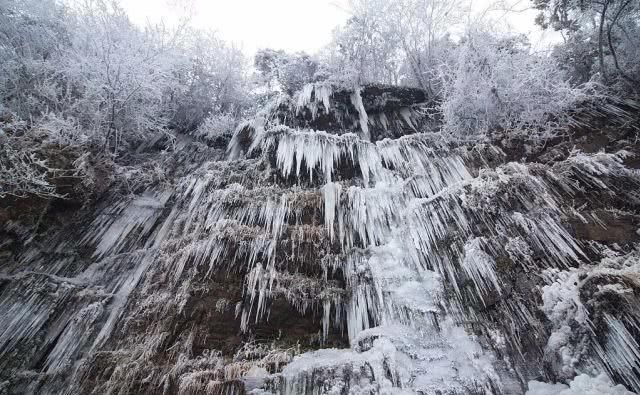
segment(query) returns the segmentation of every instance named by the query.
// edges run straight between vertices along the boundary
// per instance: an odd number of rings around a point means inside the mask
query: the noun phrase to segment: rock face
[[[530,380],[567,381],[578,375],[582,383],[594,376],[605,385],[619,383],[640,392],[640,264],[639,235],[640,176],[632,155],[640,150],[623,132],[581,134],[540,146],[488,138],[460,140],[429,131],[437,121],[430,115],[423,91],[377,86],[350,91],[325,85],[308,85],[296,98],[279,97],[239,128],[229,144],[229,160],[222,150],[185,139],[162,163],[172,169],[173,181],[130,194],[110,190],[95,206],[78,209],[53,205],[38,223],[38,233],[23,225],[14,203],[1,206],[0,253],[0,393],[165,393],[269,393],[300,394],[340,393],[523,394]]]

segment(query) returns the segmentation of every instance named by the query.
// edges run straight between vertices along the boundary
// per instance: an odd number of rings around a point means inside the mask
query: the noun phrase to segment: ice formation
[[[634,394],[621,385],[613,385],[610,380],[605,374],[601,374],[596,377],[591,377],[585,374],[578,376],[570,382],[570,385],[560,384],[551,384],[535,381],[529,382],[529,389],[525,395],[599,395],[603,394],[616,395],[629,395]]]
[[[640,367],[640,358],[639,347],[635,333],[638,324],[637,300],[633,290],[636,275],[640,266],[640,254],[637,250],[625,255],[614,254],[605,258],[597,266],[586,269],[573,269],[569,271],[552,272],[550,276],[556,280],[543,288],[543,310],[555,327],[549,339],[547,346],[550,355],[558,355],[563,372],[569,376],[575,373],[590,373],[599,366],[615,377],[621,375],[632,390],[640,392],[640,383],[634,372]],[[619,276],[623,280],[620,284],[613,281]]]
[[[229,148],[233,160],[207,162],[181,174],[171,188],[156,186],[134,197],[112,196],[101,203],[91,222],[63,241],[54,234],[46,245],[26,249],[0,276],[0,367],[39,376],[19,387],[23,392],[114,393],[178,393],[331,394],[335,393],[510,394],[564,394],[583,393],[640,391],[640,314],[638,310],[638,252],[607,251],[601,246],[580,241],[568,225],[572,222],[604,224],[596,212],[583,209],[589,194],[639,201],[638,190],[621,186],[640,186],[638,173],[623,165],[627,152],[589,154],[576,151],[554,164],[511,162],[504,151],[486,139],[455,139],[422,130],[411,106],[404,105],[389,112],[368,108],[361,89],[342,97],[329,85],[308,85],[294,98],[280,98],[238,128]],[[310,123],[340,108],[356,109],[359,130],[319,131]],[[286,337],[289,330],[313,334],[303,346]],[[399,127],[396,118],[412,132],[398,137],[383,134]],[[525,365],[527,358],[543,361],[550,374]],[[523,294],[522,289],[541,298],[540,311]],[[542,342],[538,356],[531,357],[534,341]],[[235,339],[242,345],[225,346],[226,339]],[[541,377],[561,384],[539,383]]]

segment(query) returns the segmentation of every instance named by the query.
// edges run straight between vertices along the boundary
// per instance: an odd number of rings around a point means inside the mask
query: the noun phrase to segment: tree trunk
[[[606,73],[604,62],[604,26],[607,9],[609,4],[609,0],[605,0],[601,13],[600,18],[599,32],[598,49],[599,65],[601,74],[604,81],[606,84],[608,79]]]
[[[608,46],[612,56],[616,70],[631,86],[634,91],[636,90],[636,85],[640,82],[633,78],[623,71],[619,64],[617,56],[612,40],[612,30],[614,25],[617,21],[622,13],[625,7],[630,4],[631,0],[627,0],[624,4],[622,4],[615,14],[607,29],[607,36]]]

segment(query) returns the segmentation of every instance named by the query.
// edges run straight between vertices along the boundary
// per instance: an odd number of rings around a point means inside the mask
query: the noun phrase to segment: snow
[[[438,390],[463,391],[467,385],[471,385],[478,374],[491,372],[490,365],[486,359],[471,355],[479,350],[462,331],[453,329],[448,335],[452,337],[452,344],[437,348],[437,343],[429,346],[429,341],[422,340],[417,336],[412,336],[405,328],[391,326],[362,332],[358,340],[362,347],[350,350],[324,349],[310,352],[297,356],[286,366],[281,375],[283,393],[294,394],[320,390],[324,393],[350,393],[354,394],[377,393],[401,394],[418,392],[433,393]],[[408,351],[420,344],[417,355],[409,357]],[[322,383],[319,388],[317,382]]]
[[[573,379],[568,385],[562,384],[552,384],[535,381],[529,381],[526,395],[601,395],[605,394],[610,395],[630,395],[634,394],[620,384],[614,385],[605,374],[601,374],[595,377],[592,377],[585,374],[581,374]]]

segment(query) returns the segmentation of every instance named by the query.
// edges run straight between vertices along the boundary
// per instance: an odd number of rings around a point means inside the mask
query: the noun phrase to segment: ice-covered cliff
[[[228,153],[184,139],[162,164],[173,167],[173,180],[130,195],[111,190],[94,207],[50,209],[37,236],[20,223],[16,205],[2,208],[0,292],[0,393],[168,393],[343,394],[350,393],[495,394],[540,393],[640,391],[640,214],[640,174],[637,161],[638,145],[624,132],[577,131],[573,137],[536,144],[486,137],[450,138],[437,132],[427,98],[420,90],[372,86],[348,91],[327,85],[308,85],[295,97],[280,96],[240,127],[229,143]]]

